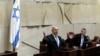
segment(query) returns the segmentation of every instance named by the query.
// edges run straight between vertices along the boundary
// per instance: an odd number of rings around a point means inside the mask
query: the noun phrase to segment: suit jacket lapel
[[[86,40],[85,35],[83,36],[84,38],[83,44]],[[80,35],[80,44],[81,42],[81,33]]]
[[[59,36],[58,35],[59,43],[59,48],[61,45],[61,40]]]
[[[79,42],[81,45],[81,33],[79,36],[80,41]]]
[[[53,35],[51,34],[50,40],[52,40],[50,41],[55,43],[51,43],[56,46],[57,46],[57,43]]]

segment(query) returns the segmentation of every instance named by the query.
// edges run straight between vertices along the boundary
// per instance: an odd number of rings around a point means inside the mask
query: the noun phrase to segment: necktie
[[[59,43],[60,43],[59,39],[56,35],[55,39],[58,47],[59,47]]]
[[[82,47],[84,42],[84,36],[81,36],[81,42],[80,47]]]

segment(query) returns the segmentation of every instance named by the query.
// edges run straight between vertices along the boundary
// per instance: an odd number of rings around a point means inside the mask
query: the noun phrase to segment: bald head
[[[52,26],[52,34],[57,35],[58,35],[58,29],[59,31],[58,27],[54,26],[53,28]]]

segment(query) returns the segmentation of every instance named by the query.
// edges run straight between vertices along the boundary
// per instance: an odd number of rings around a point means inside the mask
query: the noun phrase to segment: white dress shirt
[[[82,47],[84,42],[84,37],[85,36],[81,35],[81,40],[80,47]]]

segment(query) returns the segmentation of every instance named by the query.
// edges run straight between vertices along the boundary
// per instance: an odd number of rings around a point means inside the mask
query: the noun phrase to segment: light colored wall
[[[47,35],[51,33],[51,27],[53,27],[48,25],[54,25],[55,25],[59,27],[59,34],[60,36],[61,34],[62,38],[66,39],[66,36],[67,32],[74,31],[72,32],[79,33],[80,31],[80,29],[85,27],[87,30],[87,35],[90,36],[91,39],[96,35],[100,36],[100,18],[99,20],[100,16],[100,1],[98,0],[21,0],[21,36],[20,45],[18,49],[16,51],[18,52],[18,56],[32,56],[34,54],[39,52],[39,51],[22,43],[23,42],[24,42],[37,48],[39,48],[39,42],[42,40],[43,36],[43,31],[46,32],[46,36]],[[12,0],[0,0],[0,53],[5,51],[6,50],[12,50],[12,47],[9,42],[9,31],[10,19],[12,7]],[[71,25],[67,19],[69,19],[70,20],[72,24]],[[47,25],[48,26],[43,27],[41,26],[43,25]]]
[[[0,8],[1,6],[0,11],[0,53],[3,52],[8,49],[8,47],[9,43],[8,45],[9,40],[8,42],[9,36],[9,32],[8,34],[9,30],[9,21],[11,12],[10,9],[11,11],[10,7],[11,9],[10,5],[11,7],[11,2],[9,1],[4,0],[0,0]]]

